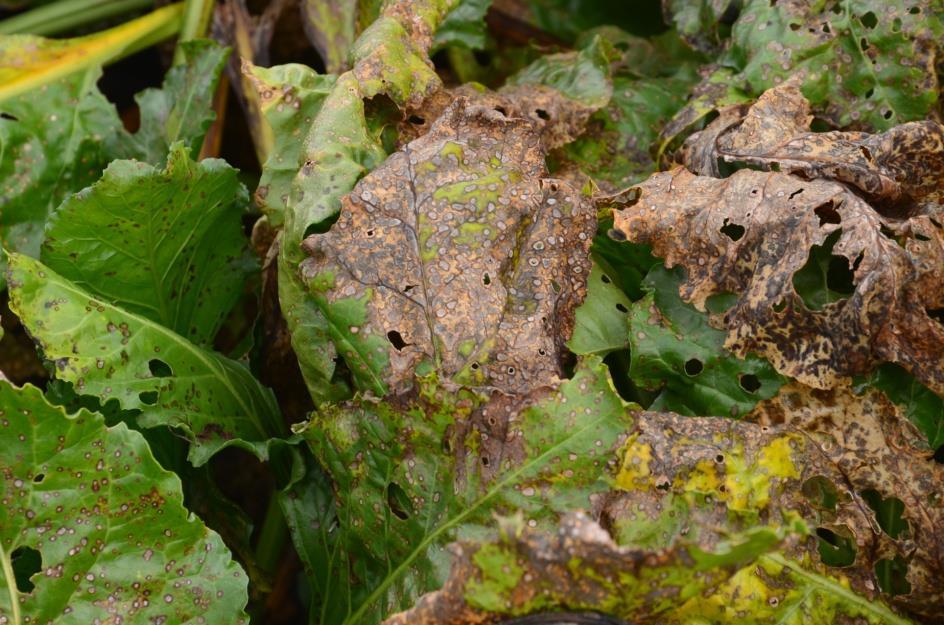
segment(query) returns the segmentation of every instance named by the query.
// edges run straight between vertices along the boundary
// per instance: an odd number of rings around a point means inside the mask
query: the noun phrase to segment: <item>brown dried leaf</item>
[[[700,174],[718,176],[717,159],[798,174],[806,178],[830,178],[856,187],[872,201],[884,204],[906,204],[904,214],[939,213],[944,195],[944,126],[934,121],[910,122],[876,135],[860,132],[837,132],[815,133],[810,131],[812,116],[809,103],[794,83],[788,83],[765,92],[749,110],[736,107],[728,109],[705,130],[690,137],[686,143],[687,153],[685,163],[690,170]]]
[[[310,258],[302,264],[303,275],[331,326],[336,344],[363,388],[402,390],[412,384],[415,368],[425,362],[460,383],[487,386],[507,392],[522,392],[562,374],[561,358],[572,330],[574,310],[584,297],[589,265],[588,248],[595,229],[595,210],[588,200],[564,181],[545,178],[543,120],[509,114],[527,103],[491,95],[478,98],[458,97],[422,137],[412,142],[364,179],[343,200],[340,219],[327,234],[311,235],[304,243]]]
[[[845,377],[868,372],[877,362],[897,362],[937,393],[944,393],[944,326],[928,313],[944,306],[944,229],[926,215],[903,220],[886,219],[842,184],[824,180],[805,180],[793,175],[742,170],[725,179],[697,176],[681,168],[653,175],[638,187],[639,197],[634,205],[614,212],[616,235],[634,242],[651,244],[656,255],[665,259],[666,266],[682,265],[689,273],[679,293],[702,311],[709,296],[720,293],[737,293],[739,297],[720,322],[729,333],[724,347],[741,356],[755,352],[769,359],[777,370],[815,388],[829,388]],[[793,275],[804,266],[813,246],[827,246],[827,238],[836,232],[832,254],[845,257],[854,274],[854,292],[847,298],[823,305],[818,311],[808,308],[794,286]]]
[[[578,512],[565,516],[556,535],[526,530],[521,518],[504,520],[502,540],[497,543],[452,545],[455,561],[443,589],[423,596],[412,610],[397,614],[385,621],[383,625],[483,625],[503,622],[503,616],[528,614],[538,610],[555,611],[561,609],[598,610],[617,616],[641,617],[640,623],[662,622],[650,615],[662,614],[683,603],[694,588],[714,587],[726,580],[742,564],[778,542],[779,536],[770,530],[760,529],[753,538],[740,543],[741,553],[706,554],[693,544],[684,543],[656,551],[616,545],[609,533],[584,513]],[[702,566],[704,556],[714,559],[710,568]],[[561,614],[562,619],[548,622],[569,623]]]
[[[836,467],[850,496],[869,517],[870,528],[852,526],[858,541],[863,535],[866,539],[865,562],[857,561],[855,566],[872,568],[875,561],[900,556],[908,560],[907,580],[911,586],[911,593],[895,597],[894,602],[916,613],[931,617],[942,613],[944,609],[944,539],[939,530],[944,526],[944,466],[933,460],[921,434],[882,393],[869,389],[861,397],[854,395],[847,386],[825,392],[794,384],[783,388],[778,396],[760,403],[747,418],[764,425],[784,425],[801,430],[822,456]],[[862,503],[862,492],[875,490],[885,499],[894,497],[904,502],[902,517],[907,525],[902,533],[893,539]]]

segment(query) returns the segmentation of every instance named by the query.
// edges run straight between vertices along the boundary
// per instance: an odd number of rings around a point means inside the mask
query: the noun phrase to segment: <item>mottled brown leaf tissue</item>
[[[566,182],[546,177],[541,121],[510,113],[518,107],[514,99],[458,97],[422,136],[392,155],[344,198],[338,223],[327,234],[311,235],[304,244],[310,256],[301,269],[311,285],[328,279],[331,299],[368,297],[366,322],[356,331],[389,338],[389,371],[384,382],[397,391],[411,386],[416,366],[430,361],[440,372],[461,382],[491,387],[508,393],[525,392],[561,375],[564,343],[571,334],[575,307],[583,300],[589,268],[589,245],[595,230],[595,211],[589,200]]]
[[[905,124],[882,135],[798,132],[810,122],[807,105],[796,90],[789,86],[769,91],[737,122],[737,110],[721,116],[688,146],[687,167],[656,174],[639,186],[637,203],[615,213],[615,229],[631,242],[649,243],[668,266],[682,265],[689,273],[680,294],[702,311],[710,295],[736,293],[739,298],[719,322],[728,333],[726,347],[741,356],[754,352],[768,358],[779,371],[815,388],[832,388],[842,379],[870,371],[875,364],[888,361],[900,364],[935,392],[944,393],[944,326],[930,314],[944,306],[944,233],[940,221],[940,166],[944,153],[944,130],[935,122]],[[830,253],[844,258],[853,274],[854,292],[815,311],[806,306],[794,287],[793,276],[804,266],[814,246],[826,246],[829,235],[837,237]],[[742,169],[725,178],[719,177],[719,159],[769,168],[770,172]]]

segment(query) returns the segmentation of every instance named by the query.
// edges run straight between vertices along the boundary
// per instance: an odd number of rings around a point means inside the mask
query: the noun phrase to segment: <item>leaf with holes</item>
[[[650,550],[631,545],[618,546],[607,532],[583,512],[565,516],[555,534],[531,530],[520,517],[503,520],[502,535],[498,540],[456,545],[453,549],[456,560],[444,588],[421,599],[414,608],[385,620],[385,625],[472,625],[500,623],[503,616],[543,612],[546,619],[526,621],[537,623],[604,623],[612,621],[592,619],[591,615],[573,621],[560,611],[599,612],[637,622],[675,623],[671,616],[674,607],[692,595],[718,587],[743,565],[776,548],[786,532],[760,526],[712,546],[708,552],[695,542],[683,541],[666,548]]]
[[[628,319],[627,314],[632,304],[623,292],[613,283],[611,278],[595,263],[589,275],[586,299],[576,311],[573,334],[566,346],[577,355],[602,355],[629,347]]]
[[[9,257],[10,306],[37,342],[45,358],[54,364],[56,377],[74,383],[77,393],[97,396],[103,403],[115,397],[124,409],[141,409],[137,421],[143,428],[165,425],[180,429],[191,442],[189,458],[196,466],[204,463],[215,453],[228,445],[243,447],[265,460],[272,439],[282,434],[281,416],[273,394],[252,376],[245,366],[199,346],[146,317],[131,313],[81,288],[29,257],[14,254]]]
[[[633,382],[648,389],[661,391],[649,408],[653,410],[669,410],[687,415],[722,415],[738,418],[751,410],[758,401],[772,397],[786,380],[775,372],[767,362],[755,356],[739,359],[724,349],[725,333],[710,326],[708,315],[681,301],[677,291],[683,279],[678,270],[673,272],[657,267],[652,269],[643,282],[649,294],[631,306],[626,332],[630,343],[631,364],[629,375]]]
[[[422,136],[395,154],[344,198],[341,217],[329,233],[309,237],[305,244],[310,258],[301,267],[316,302],[330,323],[334,341],[360,388],[382,394],[389,388],[399,392],[411,384],[417,367],[432,367],[445,379],[471,385],[485,385],[509,392],[525,392],[548,377],[561,375],[562,349],[572,330],[574,309],[582,300],[590,267],[588,249],[595,230],[595,211],[587,199],[563,180],[546,179],[541,135],[548,122],[513,112],[530,109],[529,100],[488,95],[472,98],[459,97]]]
[[[247,579],[219,537],[184,508],[179,478],[157,464],[143,437],[122,424],[108,428],[100,415],[82,410],[71,416],[46,402],[39,390],[31,386],[18,389],[0,381],[0,541],[0,622],[17,623],[65,621],[104,622],[119,618],[127,624],[206,622],[246,623]],[[23,568],[33,556],[31,571]]]
[[[667,267],[683,266],[688,277],[679,290],[683,299],[703,311],[709,296],[733,292],[738,297],[720,321],[727,334],[725,348],[742,357],[752,352],[767,358],[779,372],[817,388],[829,388],[848,376],[864,374],[883,361],[898,363],[934,391],[944,394],[944,327],[928,312],[944,307],[944,230],[925,214],[905,219],[884,216],[840,183],[827,180],[806,180],[787,174],[741,170],[724,179],[695,175],[681,168],[655,175],[639,186],[639,197],[634,205],[615,212],[615,231],[620,238],[651,244],[654,254],[665,259]],[[816,272],[814,246],[824,247],[833,233],[839,233],[829,253],[837,257],[841,273],[835,291],[850,291],[846,299],[805,303],[800,294],[805,273]],[[813,268],[805,269],[812,254]]]
[[[352,573],[369,593],[357,598],[345,623],[379,622],[383,615],[408,607],[421,593],[438,588],[448,573],[447,543],[459,539],[477,538],[489,533],[494,513],[522,512],[531,527],[555,526],[561,513],[592,506],[595,496],[607,491],[606,467],[631,421],[598,359],[579,367],[572,380],[558,381],[546,377],[548,385],[517,395],[453,385],[433,374],[417,379],[415,389],[380,400],[366,398],[318,411],[303,434],[331,476],[337,500],[337,517],[343,538],[339,550],[356,565]]]
[[[125,132],[115,109],[98,90],[96,83],[102,72],[98,66],[39,88],[39,101],[35,94],[26,94],[0,102],[0,143],[4,156],[0,162],[0,245],[7,250],[38,257],[48,217],[67,196],[95,182],[111,160],[122,158],[135,158],[161,166],[172,143],[182,141],[188,145],[194,158],[199,151],[207,127],[214,117],[208,97],[219,76],[225,52],[220,46],[206,42],[190,42],[183,46],[188,63],[173,69],[168,73],[161,90],[148,90],[138,95],[142,113],[142,127],[135,135]]]
[[[249,200],[245,189],[237,180],[237,171],[218,159],[193,162],[180,142],[171,149],[164,171],[138,161],[114,161],[96,184],[67,199],[50,220],[41,256],[44,264],[75,285],[126,310],[149,319],[204,347],[210,344],[256,267],[249,256],[241,221]]]
[[[836,127],[854,127],[882,130],[904,122],[923,119],[936,113],[939,87],[936,66],[944,34],[944,15],[937,0],[843,0],[814,3],[803,0],[748,0],[738,11],[715,11],[714,16],[722,29],[730,25],[730,39],[720,63],[734,72],[732,82],[744,86],[749,96],[755,96],[787,79],[797,80],[803,93],[811,102],[817,115]],[[680,2],[682,8],[693,4]],[[729,3],[734,10],[739,3]]]

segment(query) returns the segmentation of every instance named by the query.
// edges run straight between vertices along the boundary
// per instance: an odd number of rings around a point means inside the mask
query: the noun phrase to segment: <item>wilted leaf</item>
[[[489,530],[494,512],[522,511],[531,527],[556,525],[559,515],[571,510],[590,507],[594,496],[607,490],[605,468],[631,421],[622,402],[612,390],[604,367],[596,360],[579,369],[572,380],[560,382],[545,376],[547,386],[516,396],[450,385],[433,375],[417,379],[417,388],[405,395],[392,395],[383,400],[362,400],[319,411],[304,434],[333,479],[343,540],[340,550],[357,563],[353,572],[371,594],[355,603],[347,623],[375,622],[392,610],[406,608],[419,594],[435,589],[447,578],[446,544],[457,539],[479,538]]]
[[[48,39],[32,35],[0,35],[0,103],[66,77],[107,63],[147,47],[174,35],[180,28],[183,5],[174,4],[156,10],[142,17],[97,33],[71,39]]]
[[[5,157],[0,160],[0,242],[4,249],[38,257],[47,218],[67,195],[94,183],[111,160],[121,158],[154,159],[151,164],[162,165],[170,144],[178,140],[186,143],[195,158],[213,114],[208,108],[208,85],[215,85],[225,51],[218,46],[202,42],[189,42],[182,47],[190,63],[170,70],[161,91],[149,90],[138,95],[142,110],[142,126],[137,134],[130,135],[124,131],[116,111],[95,86],[102,72],[97,65],[84,72],[39,88],[41,103],[30,93],[0,103],[0,144]]]
[[[869,528],[849,523],[857,544],[856,569],[865,569],[861,574],[874,574],[878,586],[888,593],[880,578],[881,562],[902,558],[907,564],[903,578],[910,591],[893,597],[892,602],[931,619],[944,612],[944,543],[937,529],[944,525],[944,465],[934,461],[924,439],[895,406],[876,390],[866,390],[862,396],[855,396],[846,386],[824,392],[793,384],[783,388],[778,396],[760,404],[748,418],[765,425],[785,425],[801,430],[816,446],[819,453],[838,468],[843,481],[834,484],[841,496],[847,496],[853,501],[865,500],[869,507],[858,504],[869,516]],[[878,514],[877,501],[899,499],[900,506],[888,516]]]
[[[340,218],[331,231],[305,240],[310,259],[303,264],[303,275],[330,326],[333,340],[361,388],[383,395],[389,387],[399,391],[412,384],[414,370],[422,363],[461,383],[490,386],[508,392],[525,392],[549,377],[561,375],[561,352],[573,326],[573,309],[582,301],[589,268],[588,249],[595,230],[595,211],[587,199],[565,182],[545,178],[540,124],[521,116],[507,116],[517,103],[503,99],[482,102],[460,98],[433,124],[428,133],[392,156],[345,197]]]
[[[309,67],[298,64],[283,65],[270,68],[258,67],[244,61],[243,73],[250,80],[258,95],[260,108],[273,138],[271,142],[273,148],[263,166],[262,175],[255,193],[255,201],[274,227],[281,225],[285,208],[290,196],[293,181],[298,173],[299,165],[305,146],[303,135],[318,114],[325,99],[331,91],[336,81],[336,76],[318,74]]]
[[[254,270],[242,231],[241,218],[248,202],[246,191],[237,178],[237,171],[218,159],[192,161],[181,143],[172,147],[164,172],[138,161],[114,161],[98,183],[67,199],[51,218],[42,252],[43,263],[77,286],[120,307],[159,323],[200,346],[210,345],[224,319],[241,294],[248,275]]]
[[[717,592],[693,599],[680,607],[674,618],[664,618],[660,623],[688,622],[695,614],[720,624],[741,617],[752,623],[855,622],[852,617],[863,616],[869,622],[903,622],[882,605],[882,599],[931,615],[940,608],[939,565],[919,556],[914,574],[915,594],[910,598],[882,595],[875,567],[880,558],[911,557],[918,534],[893,538],[881,530],[871,509],[863,502],[861,491],[875,487],[885,497],[910,478],[917,480],[911,488],[920,493],[935,492],[942,468],[916,462],[901,478],[889,478],[890,473],[913,461],[899,434],[906,432],[914,442],[914,431],[900,429],[903,422],[892,406],[877,393],[860,400],[847,392],[828,408],[812,403],[810,409],[828,428],[818,427],[813,419],[789,418],[794,411],[803,414],[802,402],[791,402],[786,425],[760,425],[716,418],[684,418],[669,414],[646,413],[637,417],[635,430],[623,450],[623,462],[615,478],[616,492],[605,502],[602,519],[619,544],[644,544],[651,548],[665,548],[681,535],[707,549],[731,533],[758,526],[793,526],[798,514],[814,532],[804,540],[788,546],[782,555],[763,557],[759,567],[745,568]],[[776,407],[798,387],[785,387],[778,398],[761,404],[749,418],[764,414],[783,415]],[[913,514],[941,514],[941,503],[932,497]],[[831,560],[834,543],[851,550],[851,558],[841,563]],[[929,546],[939,554],[939,539],[930,533],[920,537],[922,553]]]
[[[350,191],[359,178],[379,164],[386,155],[377,132],[369,130],[364,113],[364,99],[383,93],[388,95],[401,105],[418,103],[441,85],[426,56],[432,41],[432,32],[458,0],[416,0],[412,2],[392,3],[384,8],[382,16],[357,40],[353,53],[354,69],[340,76],[311,125],[299,158],[297,175],[286,208],[278,261],[278,282],[279,298],[303,376],[314,401],[336,400],[344,395],[343,387],[334,381],[336,351],[330,340],[329,324],[319,308],[309,301],[308,290],[297,273],[299,264],[305,257],[300,246],[310,227],[332,218],[339,211],[341,197]]]
[[[773,396],[785,381],[765,360],[750,355],[743,359],[735,357],[724,348],[725,333],[710,326],[708,315],[681,301],[678,295],[679,286],[683,281],[679,271],[671,272],[660,267],[652,269],[642,283],[649,294],[632,305],[625,331],[630,343],[631,365],[628,377],[637,385],[652,390],[661,391],[649,408],[660,411],[671,411],[693,416],[708,415],[743,416],[759,401]]]
[[[933,390],[944,393],[944,327],[928,313],[944,306],[944,231],[925,215],[902,220],[883,217],[843,185],[825,180],[806,180],[787,174],[742,170],[725,179],[696,176],[683,169],[657,174],[640,185],[637,204],[615,213],[615,227],[622,239],[648,243],[670,268],[679,264],[687,270],[687,279],[680,289],[681,297],[703,311],[709,295],[733,293],[739,298],[721,320],[728,333],[725,347],[741,357],[753,351],[769,360],[778,371],[816,388],[829,388],[845,377],[868,372],[877,362],[897,362]],[[834,255],[851,285],[837,284],[849,297],[810,309],[794,287],[795,275],[803,268],[814,246],[826,247],[825,253]],[[903,240],[903,245],[884,233],[890,230]]]
[[[938,450],[944,445],[944,398],[936,394],[896,365],[886,364],[880,366],[860,384],[860,388],[873,387],[883,391],[889,399],[899,405],[902,411],[915,426],[924,433],[931,449]]]
[[[127,311],[84,290],[27,256],[12,254],[10,260],[11,307],[37,341],[46,359],[55,363],[56,377],[74,383],[77,393],[97,396],[103,403],[115,397],[124,409],[142,409],[137,421],[142,427],[169,426],[182,430],[192,444],[188,458],[196,465],[204,464],[218,450],[233,444],[250,450],[263,459],[268,455],[269,440],[282,432],[280,413],[272,392],[260,385],[243,365],[198,346],[148,318]]]
[[[732,537],[724,544],[713,545],[711,552],[703,551],[697,543],[681,543],[657,551],[616,544],[606,530],[582,512],[564,517],[556,536],[527,529],[520,518],[505,521],[501,540],[482,544],[460,544],[453,548],[455,562],[445,588],[422,598],[414,608],[385,620],[385,625],[484,625],[502,622],[502,616],[526,615],[533,612],[596,611],[642,623],[667,623],[657,616],[667,613],[690,597],[716,587],[742,566],[776,547],[783,537],[781,533],[769,528],[759,528]],[[570,622],[561,614],[560,624]]]
[[[809,131],[812,118],[809,104],[794,83],[767,90],[745,114],[724,115],[702,132],[694,135],[686,142],[687,153],[686,164],[694,173],[719,176],[719,160],[798,174],[805,178],[831,178],[857,188],[866,198],[880,206],[887,206],[891,215],[936,214],[941,212],[944,178],[944,127],[933,121],[910,122],[876,135],[859,132],[836,132],[816,133]]]
[[[185,510],[178,477],[158,466],[142,436],[121,424],[107,429],[102,416],[82,410],[72,417],[46,402],[40,391],[30,385],[20,390],[0,381],[0,548],[0,584],[6,587],[0,594],[0,620],[11,623],[70,621],[87,623],[120,620],[131,625],[161,622],[248,622],[242,610],[247,598],[246,578],[218,536]],[[35,588],[25,594],[18,591],[10,560],[29,548],[37,551],[41,559],[38,572],[29,579]]]

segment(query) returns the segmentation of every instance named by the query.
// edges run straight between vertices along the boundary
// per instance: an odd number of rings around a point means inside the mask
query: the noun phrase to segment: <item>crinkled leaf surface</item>
[[[96,65],[84,72],[38,88],[40,95],[27,94],[0,102],[0,143],[4,156],[0,163],[0,244],[7,250],[38,256],[46,221],[52,212],[68,195],[95,182],[110,161],[120,158],[154,159],[151,163],[159,166],[167,156],[169,144],[179,140],[185,142],[196,156],[213,113],[209,109],[209,101],[225,51],[217,45],[203,42],[189,42],[183,46],[189,63],[169,71],[162,91],[149,90],[139,96],[142,112],[142,126],[138,134],[130,135],[125,132],[114,108],[95,87],[102,70]]]
[[[715,553],[704,552],[695,544],[680,544],[654,551],[616,544],[606,531],[585,514],[577,512],[564,517],[556,534],[548,534],[528,529],[520,518],[505,520],[501,540],[479,544],[459,544],[453,550],[456,562],[443,589],[422,598],[413,609],[388,619],[385,625],[464,625],[499,623],[503,616],[524,615],[538,611],[550,613],[560,611],[600,611],[617,617],[642,619],[635,622],[667,622],[656,619],[692,595],[719,585],[743,565],[776,547],[782,536],[775,529],[759,528],[733,538],[726,544],[714,546]],[[571,622],[562,614],[559,623]]]
[[[147,318],[202,346],[210,345],[224,319],[241,294],[245,281],[254,269],[240,221],[248,202],[247,192],[237,179],[237,171],[220,160],[191,161],[183,144],[174,145],[164,171],[139,161],[115,161],[108,167],[100,181],[67,199],[51,218],[41,256],[43,263],[73,284],[124,309]]]
[[[940,214],[944,182],[944,127],[933,121],[909,122],[875,135],[861,132],[810,132],[810,125],[813,119],[809,104],[793,82],[767,91],[744,113],[726,114],[703,131],[692,136],[686,143],[686,165],[696,173],[719,176],[718,160],[793,173],[808,178],[832,178],[855,188],[876,205],[887,206],[891,215],[928,213],[934,215]]]
[[[627,335],[630,342],[631,365],[629,375],[634,383],[649,389],[662,390],[650,406],[650,410],[668,410],[687,415],[720,415],[739,417],[751,410],[758,401],[773,396],[785,381],[764,359],[751,356],[741,359],[724,349],[725,333],[710,326],[708,315],[683,302],[677,294],[682,278],[679,271],[671,272],[658,266],[648,274],[643,283],[649,294],[632,305],[627,324]]]
[[[30,386],[19,389],[0,381],[0,588],[0,619],[7,623],[70,622],[122,622],[130,624],[220,622],[248,622],[243,610],[247,597],[245,574],[233,560],[220,537],[184,508],[179,478],[158,466],[143,437],[122,424],[108,428],[100,415],[83,410],[68,417],[62,409],[48,404],[38,389]],[[31,579],[34,589],[22,595],[11,577],[11,555],[23,548],[36,549],[42,558],[40,569]]]
[[[742,170],[725,179],[697,176],[681,168],[655,175],[639,186],[640,196],[636,204],[615,213],[615,227],[627,240],[649,243],[669,267],[680,265],[687,269],[687,280],[680,288],[681,297],[702,310],[709,295],[734,292],[739,299],[723,316],[723,326],[729,333],[724,347],[741,356],[754,352],[769,359],[778,371],[814,387],[828,388],[844,377],[868,372],[877,362],[888,361],[900,364],[933,390],[944,393],[944,327],[928,314],[942,306],[944,238],[941,228],[925,215],[903,220],[888,220],[841,184],[825,180],[805,180],[793,175]],[[793,286],[794,275],[805,266],[812,246],[824,246],[832,233],[838,233],[830,253],[844,259],[846,271],[852,271],[853,287],[848,297],[816,309],[808,308]],[[889,228],[898,233],[904,245],[882,232]]]
[[[359,178],[379,164],[386,155],[377,133],[368,129],[364,113],[364,99],[384,92],[401,105],[418,102],[442,85],[425,56],[432,44],[432,32],[458,1],[418,0],[413,2],[391,3],[383,9],[381,17],[359,37],[352,53],[354,68],[339,77],[310,127],[298,163],[298,172],[286,208],[278,261],[278,287],[280,304],[291,334],[291,340],[310,393],[317,403],[345,396],[344,389],[334,382],[336,352],[330,338],[329,324],[319,308],[309,300],[307,287],[297,273],[298,265],[305,257],[300,245],[309,228],[334,216],[339,210],[341,197],[350,191]]]
[[[332,338],[360,387],[382,395],[388,388],[400,390],[412,383],[414,370],[424,362],[447,377],[466,384],[491,386],[509,392],[526,391],[551,376],[560,375],[562,342],[571,334],[574,308],[582,301],[590,265],[587,251],[595,229],[595,210],[585,198],[564,181],[546,179],[538,125],[530,119],[505,115],[511,103],[457,99],[424,135],[390,157],[344,198],[341,216],[329,233],[311,236],[305,243],[310,256],[302,272],[331,328]]]
[[[737,3],[704,2],[670,2],[677,7],[676,18],[685,17],[688,23],[706,25],[713,19],[730,24],[730,18],[737,18],[730,27],[730,40],[721,63],[735,74],[728,81],[755,96],[791,77],[799,81],[804,95],[809,98],[817,114],[837,127],[855,126],[867,129],[885,129],[900,123],[938,115],[938,80],[935,66],[944,33],[944,17],[938,0],[845,0],[812,3],[805,0],[784,0],[772,3],[765,0],[751,0],[744,2],[738,14]],[[693,117],[692,107],[705,106],[702,100],[683,111],[682,117]],[[688,20],[687,16],[695,17],[698,5],[712,10],[708,13],[698,11],[696,20]],[[728,10],[721,12],[722,4],[728,4]]]
[[[431,376],[418,380],[418,389],[403,396],[389,396],[384,400],[362,400],[319,411],[304,434],[334,481],[343,536],[342,548],[358,565],[353,571],[371,589],[370,595],[354,605],[347,623],[374,622],[395,610],[405,608],[422,593],[437,588],[446,578],[449,561],[444,549],[449,541],[486,535],[494,513],[522,510],[530,527],[556,525],[559,513],[590,506],[594,496],[607,490],[605,470],[631,421],[622,401],[613,392],[603,365],[597,359],[578,370],[573,379],[514,396],[449,386]]]
[[[263,166],[262,175],[255,193],[256,204],[268,217],[273,226],[280,225],[305,146],[303,139],[305,131],[313,122],[336,81],[336,76],[318,74],[309,67],[298,64],[282,65],[270,68],[258,67],[244,62],[243,71],[252,83],[259,97],[260,108],[273,136],[273,149]]]
[[[873,473],[873,464],[882,464],[900,452],[900,417],[878,393],[862,401],[849,394],[829,409],[813,409],[821,420],[831,420],[829,429],[812,427],[798,419],[782,425],[748,423],[718,418],[686,418],[671,414],[648,413],[637,416],[636,429],[625,445],[613,495],[605,502],[601,520],[620,544],[645,544],[652,548],[666,547],[680,535],[708,549],[731,533],[758,526],[792,527],[799,516],[812,531],[805,539],[785,545],[783,553],[763,557],[757,566],[746,567],[717,591],[691,599],[659,623],[684,623],[697,616],[719,623],[741,618],[751,623],[854,622],[857,616],[869,622],[907,623],[883,605],[883,601],[911,606],[906,598],[880,594],[875,568],[876,560],[909,554],[915,545],[902,535],[895,541],[881,530],[871,509],[860,498],[860,489],[876,488],[886,494],[904,483],[882,478],[911,460],[906,455]],[[852,549],[853,559],[839,566],[827,564],[820,539],[846,543]],[[933,613],[940,594],[934,582],[926,582],[914,598]],[[939,468],[923,465],[903,479],[918,478],[917,491],[932,485]],[[780,396],[758,407],[753,419],[793,391],[785,387]],[[930,534],[921,540],[936,549],[939,539]],[[913,579],[935,579],[936,568],[928,578],[924,567]],[[918,515],[941,503],[925,503]],[[792,406],[802,412],[802,402]]]
[[[930,618],[943,613],[944,601],[941,581],[944,577],[944,543],[937,529],[944,521],[944,465],[932,460],[923,437],[905,418],[901,411],[878,391],[870,389],[856,397],[847,386],[823,392],[793,383],[783,388],[778,396],[760,404],[748,418],[765,425],[783,424],[801,430],[824,457],[838,468],[842,481],[833,483],[841,497],[856,501],[857,496],[868,501],[869,527],[864,526],[841,513],[831,520],[836,525],[847,521],[857,544],[857,558],[851,576],[863,576],[868,587],[869,574],[878,575],[877,561],[901,558],[907,563],[904,577],[911,592],[892,597],[893,603]],[[895,519],[881,518],[874,502],[877,495],[877,500],[898,499],[902,505]]]
[[[278,407],[270,390],[262,386],[243,365],[200,347],[150,319],[128,311],[81,288],[29,257],[14,254],[10,256],[11,309],[17,314],[41,348],[44,357],[54,363],[56,376],[74,384],[78,393],[97,396],[103,403],[115,397],[124,409],[141,409],[138,422],[142,427],[171,426],[181,430],[192,443],[188,458],[196,465],[204,464],[214,453],[229,445],[239,445],[266,459],[270,439],[281,434],[281,421]]]

